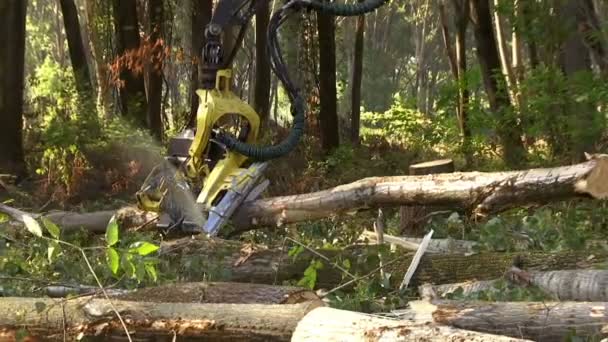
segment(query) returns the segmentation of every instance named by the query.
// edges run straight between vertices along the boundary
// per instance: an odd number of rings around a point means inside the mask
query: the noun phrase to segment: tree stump
[[[399,211],[400,219],[399,228],[401,235],[416,237],[422,236],[425,223],[424,217],[431,211],[429,207],[419,206],[401,206]],[[450,159],[442,159],[410,165],[409,170],[409,175],[425,175],[445,173],[454,173],[454,162]]]

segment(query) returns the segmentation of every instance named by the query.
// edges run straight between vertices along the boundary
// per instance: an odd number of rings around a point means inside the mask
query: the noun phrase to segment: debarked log
[[[527,339],[539,342],[550,341],[564,341],[569,336],[573,335],[584,338],[602,338],[608,336],[608,319],[606,315],[608,307],[608,302],[480,302],[440,300],[436,301],[417,301],[409,303],[410,307],[395,313],[399,318],[419,323],[429,323],[452,326],[456,328]]]
[[[359,313],[323,307],[311,311],[299,322],[292,338],[292,342],[341,341],[365,342],[384,341],[455,341],[461,342],[468,341],[472,342],[493,341],[499,342],[516,341],[527,341],[522,339],[477,332],[433,324],[418,324],[400,320],[395,320]]]
[[[582,196],[603,199],[608,197],[608,155],[595,155],[585,162],[569,166],[504,172],[480,172],[450,173],[420,176],[375,177],[363,179],[352,183],[313,193],[264,199],[246,203],[236,212],[233,222],[240,231],[262,226],[273,226],[302,221],[321,219],[349,212],[377,207],[409,205],[439,206],[470,211],[476,216],[484,216],[529,203],[544,203]]]

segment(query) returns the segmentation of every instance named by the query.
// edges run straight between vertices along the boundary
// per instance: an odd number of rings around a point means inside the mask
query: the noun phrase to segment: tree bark
[[[564,301],[608,301],[608,272],[603,270],[568,270],[537,272],[527,272],[514,268],[505,274],[505,278],[510,282],[519,285],[533,285],[538,287],[557,300]],[[430,291],[439,297],[443,297],[460,289],[462,290],[462,295],[470,295],[476,292],[491,290],[500,280],[477,281],[460,283],[436,285],[434,286],[427,284],[421,286],[420,292],[426,292]]]
[[[355,39],[352,76],[351,95],[351,142],[355,145],[359,145],[360,141],[360,124],[361,92],[361,88],[363,73],[364,36],[365,26],[365,15],[357,16]]]
[[[129,328],[131,336],[140,339],[156,341],[160,337],[170,340],[175,336],[180,336],[179,340],[190,338],[215,340],[280,341],[289,341],[298,322],[311,310],[319,306],[318,302],[307,302],[299,304],[215,304],[140,302],[111,300]],[[80,334],[94,339],[103,341],[113,338],[117,339],[125,337],[124,331],[107,300],[86,298],[59,301],[45,298],[7,298],[0,298],[0,329],[5,333],[14,332],[24,326],[31,337],[44,337],[44,339],[61,340],[64,336],[73,338]],[[15,315],[20,311],[23,315]]]
[[[205,41],[204,30],[211,19],[213,7],[213,0],[192,0],[192,20],[191,35],[192,39],[191,43],[192,49],[192,60],[193,58],[191,69],[191,87],[190,92],[191,102],[189,127],[195,127],[196,123],[196,118],[199,102],[199,98],[195,91],[200,88],[200,72],[199,74],[200,63],[202,56],[202,50]]]
[[[383,341],[495,341],[525,341],[519,339],[464,330],[445,326],[417,324],[405,321],[394,320],[348,311],[329,308],[316,308],[307,314],[298,324],[292,337],[292,342],[333,341],[364,341],[368,342]]]
[[[497,8],[499,5],[499,0],[494,0],[494,20],[496,31],[497,44],[502,67],[503,72],[512,101],[520,107],[517,101],[517,84],[512,65],[508,57],[508,49],[505,34],[503,19]]]
[[[162,141],[163,134],[162,111],[162,97],[163,75],[163,45],[160,43],[163,36],[163,19],[164,5],[163,0],[148,0],[148,6],[150,25],[149,29],[150,35],[150,41],[153,49],[152,58],[148,65],[147,120],[151,132],[158,141]]]
[[[495,303],[463,301],[417,301],[410,303],[410,309],[404,310],[399,316],[403,318],[409,318],[418,323],[432,323],[444,325],[486,333],[495,334],[527,339],[540,342],[549,341],[563,341],[575,330],[578,337],[607,337],[608,333],[605,329],[607,302],[496,302]]]
[[[135,65],[130,65],[132,63],[127,63],[128,65],[123,65],[119,76],[125,85],[119,88],[120,98],[121,113],[126,117],[132,118],[135,123],[142,127],[148,127],[146,93],[143,74],[143,70]],[[112,0],[116,37],[117,57],[132,56],[140,47],[140,36],[136,0]],[[146,61],[135,60],[136,64],[142,64]]]
[[[366,178],[353,183],[313,193],[269,198],[244,203],[235,214],[232,221],[238,231],[243,231],[263,226],[279,226],[284,224],[325,218],[355,211],[389,206],[414,205],[439,206],[472,211],[473,215],[482,217],[518,206],[531,203],[544,203],[576,197],[588,197],[602,199],[608,197],[608,183],[605,178],[608,171],[608,155],[595,155],[585,162],[568,166],[518,171],[484,173],[480,172],[451,173],[423,176],[403,176]],[[63,213],[57,215],[65,217],[64,223],[72,226],[87,225],[93,230],[106,229],[97,223],[87,223],[83,220],[90,214],[93,222],[101,222],[96,213],[84,214]],[[20,219],[20,214],[9,211],[7,205],[0,205],[0,210]],[[125,216],[133,216],[144,215],[141,211],[130,208],[134,212]],[[102,215],[103,219],[111,217],[111,211]]]
[[[334,16],[326,14],[317,13],[317,26],[319,38],[319,77],[320,107],[319,118],[321,129],[321,137],[322,147],[324,151],[328,152],[339,146],[339,136],[337,106],[336,71],[335,46],[335,29]]]
[[[106,60],[105,60],[98,26],[96,22],[98,19],[98,4],[93,0],[84,0],[85,7],[87,31],[90,50],[94,61],[97,86],[97,104],[99,112],[103,113],[104,117],[108,118],[112,116],[112,101]]]
[[[280,283],[284,281],[301,279],[304,271],[317,256],[308,251],[304,251],[294,260],[284,250],[239,243],[234,241],[210,240],[198,236],[198,238],[185,238],[161,243],[161,255],[165,258],[192,262],[192,258],[200,258],[207,265],[213,265],[227,273],[223,281],[246,282],[265,284]],[[590,268],[608,260],[608,254],[600,252],[567,252],[553,253],[533,252],[505,253],[485,252],[466,256],[459,254],[428,254],[424,256],[409,285],[414,286],[426,283],[443,284],[457,283],[474,280],[493,280],[501,277],[513,266],[514,260],[528,271],[539,271],[559,269]],[[349,271],[354,274],[366,274],[378,268],[377,252],[379,247],[373,245],[365,246],[358,245],[341,251],[322,249],[315,251],[333,260],[338,258],[350,260],[352,265]],[[391,274],[391,284],[397,286],[410,265],[413,254],[400,250],[396,260],[390,260],[390,254],[385,257],[384,271]],[[342,272],[328,264],[318,271],[316,288],[332,288],[344,283]],[[190,274],[187,281],[201,281],[206,272],[213,272],[208,268],[203,268],[199,272]],[[362,252],[369,257],[361,259]]]
[[[256,4],[255,27],[255,42],[256,46],[255,55],[255,75],[254,98],[254,108],[260,117],[262,124],[266,122],[270,115],[270,86],[271,82],[270,59],[267,49],[267,31],[270,15],[270,1],[260,1]]]
[[[85,98],[93,98],[92,87],[89,69],[85,53],[83,41],[80,29],[80,25],[78,17],[78,12],[74,0],[60,0],[61,8],[63,15],[65,29],[72,66],[76,84],[79,93]]]
[[[581,196],[599,198],[605,198],[608,194],[608,188],[605,175],[608,170],[608,156],[601,155],[583,163],[554,168],[490,173],[473,172],[418,176],[375,177],[363,179],[356,182],[313,193],[269,198],[246,203],[236,212],[233,221],[238,230],[246,230],[258,226],[279,226],[283,224],[324,218],[349,212],[387,206],[412,205],[438,206],[471,210],[475,216],[485,216],[526,203],[540,203]]]
[[[25,37],[27,0],[2,0],[0,4],[0,36],[3,46],[0,50],[0,105],[0,127],[2,127],[2,134],[0,134],[0,173],[11,173],[20,176],[25,175],[26,169],[24,158],[22,135],[23,117],[22,119],[23,104]]]
[[[497,132],[501,140],[503,148],[503,157],[506,164],[511,167],[515,167],[522,164],[525,158],[525,152],[521,138],[522,134],[521,129],[513,113],[510,113],[511,107],[508,94],[505,89],[504,84],[504,78],[501,73],[501,65],[498,53],[496,39],[492,27],[492,16],[490,11],[489,0],[470,0],[471,20],[473,25],[477,46],[477,53],[487,94],[491,109],[498,120]]]

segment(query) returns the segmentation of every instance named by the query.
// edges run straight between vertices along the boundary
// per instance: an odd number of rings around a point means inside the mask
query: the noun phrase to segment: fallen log
[[[342,341],[359,341],[363,342],[384,341],[489,341],[505,342],[510,341],[525,341],[527,340],[477,332],[439,325],[415,324],[406,321],[394,320],[353,312],[322,307],[311,310],[298,324],[292,338],[291,342]]]
[[[318,257],[309,251],[303,251],[295,260],[284,250],[224,240],[195,237],[163,242],[161,246],[161,257],[169,260],[171,265],[180,264],[183,268],[193,264],[196,269],[179,271],[187,277],[186,281],[199,281],[214,274],[211,280],[219,280],[273,284],[288,280],[299,280],[313,258]],[[472,280],[490,280],[502,277],[513,265],[515,258],[521,267],[531,271],[542,271],[558,269],[589,268],[608,260],[608,253],[599,251],[595,253],[584,251],[582,252],[565,252],[549,253],[537,252],[499,253],[487,252],[465,256],[461,254],[434,254],[424,255],[410,285],[415,286],[425,283],[441,284],[462,282]],[[378,246],[363,246],[359,245],[343,250],[321,249],[316,251],[333,260],[348,259],[351,264],[351,273],[366,274],[378,267]],[[384,270],[392,274],[393,285],[398,286],[411,262],[413,253],[396,252],[386,256],[387,260]],[[343,282],[343,273],[329,265],[325,265],[322,269],[318,270],[318,287],[331,289]]]
[[[299,287],[287,286],[274,286],[261,284],[247,283],[215,282],[196,282],[192,283],[179,283],[166,285],[158,287],[143,288],[132,292],[117,295],[112,298],[129,301],[141,301],[171,303],[181,302],[196,303],[272,304],[295,304],[307,302],[317,302],[322,306],[322,301],[313,291]]]
[[[513,267],[505,276],[511,284],[522,285],[533,285],[538,287],[556,300],[569,301],[603,301],[608,302],[608,271],[604,270],[565,270],[541,272],[525,272]],[[427,284],[422,285],[419,292],[424,293],[432,293],[439,297],[444,297],[449,294],[461,291],[461,294],[466,296],[478,292],[490,290],[496,286],[500,280],[479,281],[475,281],[451,284],[433,285]]]
[[[543,203],[577,197],[587,197],[602,199],[608,197],[608,155],[598,155],[583,163],[563,167],[504,172],[481,172],[451,173],[420,176],[374,177],[360,180],[356,182],[313,193],[269,198],[244,203],[238,210],[232,220],[237,232],[256,228],[262,226],[279,226],[283,224],[327,218],[346,213],[380,207],[409,205],[438,206],[471,211],[475,216],[480,217],[530,203]],[[82,227],[97,232],[103,232],[107,221],[113,215],[112,211],[98,213],[82,214],[63,212],[45,215],[65,229]],[[128,208],[122,218],[128,221],[128,216],[134,216],[141,226],[151,218],[135,208]],[[1,205],[0,210],[18,220],[23,213],[5,205]],[[30,214],[35,217],[41,214]]]
[[[81,213],[65,211],[55,211],[43,214],[26,212],[0,203],[0,212],[7,214],[14,220],[23,223],[23,216],[28,215],[36,219],[45,218],[56,224],[64,231],[70,231],[80,229],[84,229],[94,233],[104,233],[111,218],[115,216],[122,228],[125,229],[142,226],[149,222],[154,220],[157,214],[145,212],[133,207],[126,207],[116,210],[108,210],[85,213]]]
[[[371,177],[330,189],[313,193],[264,199],[246,203],[240,208],[232,220],[240,231],[250,229],[260,226],[279,226],[283,224],[325,218],[349,212],[377,207],[409,205],[440,206],[473,211],[474,216],[484,216],[529,203],[543,203],[581,196],[603,199],[608,197],[608,155],[598,155],[585,162],[569,166],[506,172],[479,172],[451,173],[421,176]]]
[[[419,323],[446,325],[461,329],[471,330],[481,332],[527,339],[539,342],[550,341],[563,341],[573,333],[578,337],[589,338],[602,338],[608,336],[607,302],[501,302],[489,303],[485,302],[455,301],[439,300],[441,301],[420,301],[410,302],[410,308],[395,312],[397,317]]]
[[[138,340],[155,340],[159,337],[191,337],[199,339],[241,341],[289,341],[298,322],[311,310],[319,306],[319,302],[308,302],[297,304],[215,304],[140,302],[116,300],[111,301],[129,328],[130,334]],[[24,298],[6,297],[0,299],[0,336],[9,336],[17,330],[25,329],[30,336],[42,338],[46,340],[63,340],[67,336],[71,341],[77,336],[92,336],[102,340],[113,338],[124,338],[125,332],[107,300],[103,299],[80,298],[69,300],[57,300],[45,298]]]

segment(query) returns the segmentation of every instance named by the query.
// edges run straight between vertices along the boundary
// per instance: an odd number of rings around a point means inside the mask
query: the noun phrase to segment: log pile
[[[42,298],[0,298],[0,340],[12,340],[25,329],[31,340],[67,340],[87,336],[103,340],[122,340],[129,336],[141,340],[172,340],[176,337],[197,339],[259,341],[378,341],[382,340],[491,341],[562,341],[575,330],[578,337],[608,337],[608,322],[606,318],[608,273],[590,268],[608,261],[608,251],[559,252],[477,253],[472,242],[451,240],[431,241],[409,284],[420,286],[423,300],[410,302],[405,308],[380,317],[329,308],[320,295],[310,290],[276,284],[300,279],[312,260],[320,257],[352,261],[349,272],[361,278],[378,270],[379,243],[395,244],[399,249],[395,260],[382,259],[381,271],[391,274],[392,287],[398,287],[421,240],[364,232],[361,236],[365,242],[344,250],[305,250],[294,261],[283,248],[266,247],[200,236],[163,241],[159,256],[173,261],[200,258],[229,274],[224,282],[200,283],[208,269],[191,276],[190,282],[132,291],[112,291],[109,298],[85,291],[79,297],[70,299]],[[517,206],[580,197],[603,199],[608,197],[608,156],[596,156],[583,163],[556,168],[494,173],[446,173],[426,176],[376,177],[310,194],[269,198],[246,203],[237,213],[233,221],[239,231],[323,218],[376,207],[417,205],[446,207],[482,217]],[[67,230],[82,228],[101,234],[112,216],[118,217],[122,228],[140,228],[155,220],[155,215],[131,208],[92,213],[56,212],[30,215],[49,219]],[[537,286],[553,298],[551,302],[485,302],[443,299],[458,288],[463,296],[489,289],[500,280],[519,286]],[[344,279],[344,270],[327,263],[317,274],[317,286],[326,290],[339,288],[347,291],[360,278]],[[19,222],[28,213],[0,204],[0,210]]]

